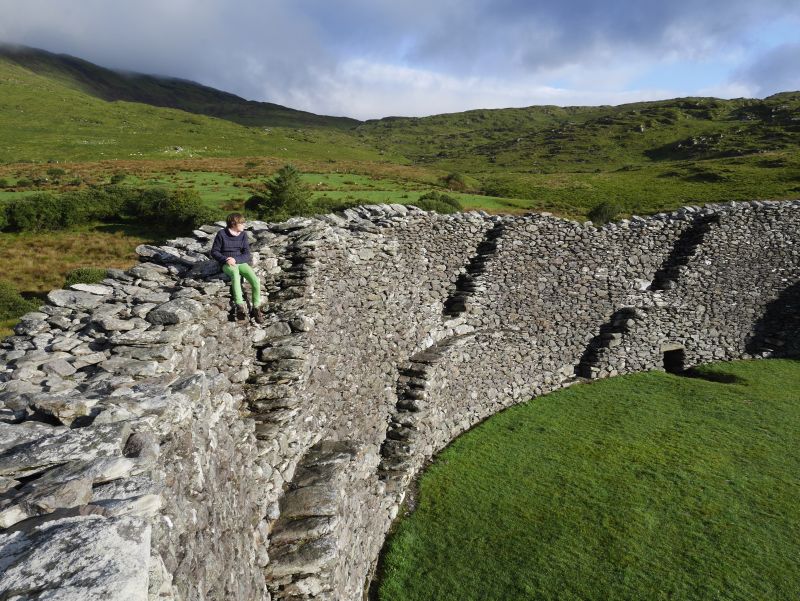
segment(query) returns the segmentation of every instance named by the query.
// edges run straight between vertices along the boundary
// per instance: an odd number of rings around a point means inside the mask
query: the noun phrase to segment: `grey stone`
[[[80,283],[71,285],[70,289],[77,291],[85,292],[101,296],[108,296],[114,293],[114,289],[111,287],[98,284],[86,284]]]
[[[188,321],[199,315],[203,311],[203,306],[196,300],[185,298],[180,298],[165,303],[155,308],[148,313],[146,317],[147,321],[154,324],[175,324]]]
[[[99,363],[98,366],[109,373],[141,377],[154,376],[158,371],[159,363],[153,360],[143,361],[120,356],[111,356],[113,357]]]
[[[337,557],[337,550],[334,538],[326,538],[314,540],[296,547],[290,546],[281,547],[275,552],[271,553],[271,561],[265,569],[268,576],[275,578],[296,574],[314,574],[331,565]]]
[[[337,492],[324,485],[316,485],[290,491],[284,496],[281,505],[281,518],[294,518],[316,516],[333,516],[337,513],[340,500]]]
[[[28,598],[75,599],[86,601],[147,601],[147,572],[150,553],[150,526],[145,520],[129,517],[111,519],[95,516],[76,516],[53,520],[33,529],[0,533],[0,564],[4,568],[0,573],[0,597]]]
[[[70,376],[76,372],[76,369],[69,363],[63,359],[56,359],[42,364],[41,369],[44,372],[50,374],[55,374],[61,377],[65,377]]]
[[[53,436],[64,431],[64,427],[54,427],[40,422],[30,421],[24,422],[20,424],[11,424],[0,421],[0,454],[13,447],[38,440],[49,436]]]
[[[71,430],[49,437],[43,438],[26,445],[13,447],[0,456],[0,475],[15,477],[30,475],[44,470],[51,466],[73,460],[120,456],[125,442],[130,434],[131,428],[130,423],[118,423]]]
[[[103,297],[91,293],[71,290],[52,290],[47,296],[49,302],[54,305],[60,307],[67,307],[88,310],[94,309],[103,302]]]

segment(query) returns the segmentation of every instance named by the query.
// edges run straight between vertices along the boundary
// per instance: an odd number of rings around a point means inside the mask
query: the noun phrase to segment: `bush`
[[[431,191],[419,197],[417,201],[409,203],[426,211],[435,211],[439,213],[448,214],[454,213],[462,210],[462,206],[454,197],[434,191]]]
[[[621,211],[621,208],[616,203],[609,201],[604,201],[595,205],[589,212],[587,216],[595,225],[602,225],[615,220]]]
[[[62,208],[62,204],[58,198],[48,193],[39,193],[23,198],[13,199],[7,207],[9,227],[21,231],[36,231],[60,229],[69,217]]]
[[[66,170],[59,168],[49,168],[46,172],[49,177],[56,180],[65,175],[66,175]]]
[[[114,186],[106,186],[102,188],[94,187],[84,190],[68,192],[58,196],[48,193],[40,193],[10,201],[5,208],[0,207],[0,229],[13,229],[21,231],[36,231],[60,229],[95,221],[109,221],[130,220],[161,225],[165,224],[182,228],[193,227],[215,221],[218,217],[215,211],[204,204],[196,190],[169,191],[162,189],[133,190]]]
[[[299,172],[291,165],[284,165],[273,178],[266,183],[267,193],[263,203],[259,203],[256,210],[258,217],[265,220],[281,221],[293,216],[309,214],[313,212],[311,204],[311,193],[301,180]]]
[[[70,270],[66,275],[63,287],[66,288],[71,285],[80,283],[87,284],[93,284],[98,283],[107,277],[107,270],[103,268],[85,267]]]
[[[25,299],[14,286],[7,282],[0,280],[0,321],[15,319],[29,312],[37,310],[41,303],[37,301],[33,301]]]
[[[111,184],[114,185],[121,183],[126,177],[126,173],[116,173],[111,176],[110,181]]]
[[[452,172],[442,179],[444,183],[448,189],[458,191],[463,191],[467,189],[468,185],[467,181],[464,175],[457,172]]]
[[[252,214],[258,216],[260,212],[260,208],[266,203],[266,197],[261,195],[256,194],[251,196],[245,201],[244,205],[244,209],[245,213]]]
[[[342,211],[346,209],[362,205],[373,204],[371,201],[365,199],[343,198],[332,198],[325,195],[314,200],[314,212],[321,214],[328,213],[334,213]]]
[[[16,187],[29,187],[31,186],[33,182],[29,179],[25,178],[22,178],[17,181]]]
[[[142,221],[159,224],[169,224],[181,227],[194,227],[215,221],[217,216],[214,210],[204,205],[198,193],[193,190],[168,191],[161,188],[139,190],[130,198],[125,210],[127,214]]]
[[[0,178],[0,188],[7,188],[9,187],[9,183],[7,179],[5,178]]]

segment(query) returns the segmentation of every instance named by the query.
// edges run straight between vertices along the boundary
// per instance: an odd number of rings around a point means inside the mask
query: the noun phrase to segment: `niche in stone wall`
[[[685,350],[683,346],[678,344],[670,344],[668,345],[662,345],[661,350],[663,354],[663,366],[666,372],[676,374],[682,374],[686,368],[685,362],[686,358],[685,354]]]

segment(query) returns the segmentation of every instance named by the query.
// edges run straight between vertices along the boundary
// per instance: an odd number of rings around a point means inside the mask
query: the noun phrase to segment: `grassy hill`
[[[539,206],[574,215],[599,200],[616,199],[627,212],[650,212],[692,203],[759,198],[797,198],[800,194],[800,92],[778,94],[762,100],[738,99],[688,98],[614,106],[588,107],[537,106],[517,109],[481,110],[419,118],[390,118],[367,122],[356,129],[357,136],[385,151],[406,156],[413,163],[472,175],[489,194],[529,199]]]
[[[272,103],[249,101],[235,95],[183,79],[110,70],[81,59],[63,54],[56,54],[30,47],[0,44],[0,59],[17,65],[69,87],[106,101],[127,101],[183,110],[189,112],[230,120],[243,125],[291,127],[332,127],[342,129],[350,129],[361,122],[351,118],[322,116],[289,108]]]
[[[688,98],[614,106],[586,107],[537,106],[517,109],[478,110],[420,118],[388,118],[366,122],[319,116],[265,103],[255,103],[184,80],[115,72],[73,57],[5,46],[0,51],[0,163],[129,161],[119,169],[133,171],[130,161],[234,159],[253,156],[271,164],[315,162],[314,172],[339,171],[376,175],[375,165],[407,165],[427,174],[416,179],[486,196],[485,209],[546,210],[581,219],[599,202],[613,200],[623,213],[654,213],[684,205],[733,200],[797,198],[800,194],[800,91],[778,94],[763,100],[741,99]],[[14,180],[28,177],[23,168],[0,169],[0,175]],[[443,180],[447,173],[461,173],[457,186]],[[470,200],[469,206],[481,208],[480,198]],[[402,177],[396,196],[403,197]],[[90,174],[83,181],[103,180]]]
[[[280,127],[248,127],[223,119],[135,102],[103,100],[78,90],[57,78],[35,73],[8,60],[0,59],[0,162],[11,163],[41,161],[88,161],[108,159],[133,159],[213,157],[272,156],[285,159],[343,159],[370,161],[385,160],[380,151],[335,127],[290,128]]]

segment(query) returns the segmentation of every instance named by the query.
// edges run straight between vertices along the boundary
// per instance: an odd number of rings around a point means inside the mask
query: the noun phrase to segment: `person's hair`
[[[244,217],[241,213],[232,213],[227,216],[226,221],[227,227],[232,227],[237,224],[243,223],[246,221]]]

